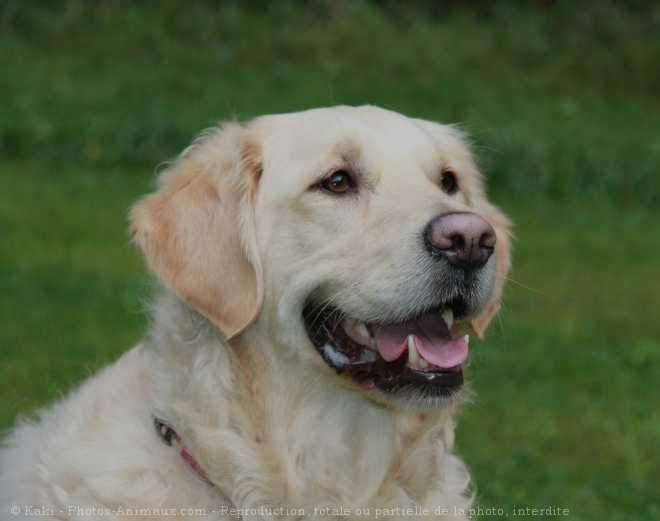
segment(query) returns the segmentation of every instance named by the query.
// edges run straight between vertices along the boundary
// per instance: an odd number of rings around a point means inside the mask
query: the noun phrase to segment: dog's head
[[[461,367],[468,355],[468,330],[481,336],[498,307],[509,262],[509,220],[485,198],[481,178],[460,132],[452,127],[410,118],[374,107],[336,107],[293,114],[262,117],[246,125],[228,124],[203,134],[161,177],[159,191],[135,205],[131,235],[144,252],[149,264],[170,289],[216,324],[228,339],[252,327],[267,327],[273,341],[299,364],[381,401],[416,403],[428,407],[457,394],[463,384]]]

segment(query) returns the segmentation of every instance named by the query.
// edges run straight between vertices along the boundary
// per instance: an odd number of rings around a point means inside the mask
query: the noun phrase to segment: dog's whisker
[[[340,309],[342,308],[341,304],[347,300],[341,296],[349,292],[364,279],[358,279],[352,282],[349,286],[338,291],[316,304],[310,313],[314,316],[311,326],[316,328],[317,322],[322,316],[325,311],[330,307]],[[333,301],[339,301],[335,304]],[[337,321],[338,324],[341,321]]]
[[[540,294],[545,295],[546,293],[521,283],[503,274],[497,273],[495,275],[500,278],[502,278],[507,281],[523,288]]]

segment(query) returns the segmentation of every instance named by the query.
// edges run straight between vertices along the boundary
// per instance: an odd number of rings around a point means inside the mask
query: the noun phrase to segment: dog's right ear
[[[215,323],[228,339],[246,328],[257,317],[263,298],[263,276],[256,245],[253,216],[253,203],[261,172],[260,146],[250,139],[246,130],[238,124],[228,124],[204,134],[180,156],[174,164],[160,176],[158,191],[137,203],[132,209],[130,233],[133,242],[140,247],[150,267],[172,291]]]

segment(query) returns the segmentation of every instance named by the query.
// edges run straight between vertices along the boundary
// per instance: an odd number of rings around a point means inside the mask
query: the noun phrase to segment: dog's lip
[[[405,385],[425,384],[431,386],[438,386],[455,388],[461,385],[463,380],[461,366],[467,355],[467,338],[454,339],[448,338],[447,342],[465,342],[464,346],[459,347],[460,353],[454,357],[456,363],[444,368],[431,363],[420,357],[410,356],[410,350],[403,346],[384,350],[389,360],[385,359],[378,345],[378,334],[373,332],[378,328],[400,329],[403,325],[413,323],[422,317],[418,316],[402,323],[388,326],[361,323],[351,318],[339,318],[344,314],[335,309],[325,309],[318,311],[319,307],[309,304],[302,313],[309,337],[327,364],[340,373],[345,373],[358,380],[371,379],[376,387],[386,391]],[[441,321],[440,312],[435,312],[436,319]],[[448,325],[443,322],[447,336],[449,332]]]

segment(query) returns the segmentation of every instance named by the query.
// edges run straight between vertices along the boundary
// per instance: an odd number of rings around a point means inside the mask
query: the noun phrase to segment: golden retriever
[[[258,118],[246,124],[228,123],[204,132],[160,177],[157,192],[139,201],[132,211],[131,237],[165,288],[154,303],[152,325],[147,339],[33,422],[23,421],[9,436],[0,455],[0,519],[23,519],[36,515],[49,520],[170,519],[466,519],[471,502],[468,471],[453,453],[455,409],[464,396],[462,367],[468,355],[468,331],[480,336],[498,307],[509,262],[509,220],[486,199],[482,181],[461,132],[454,128],[368,106],[327,108]]]

